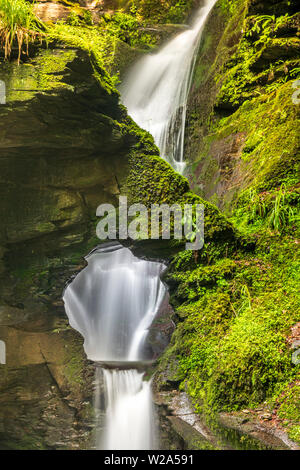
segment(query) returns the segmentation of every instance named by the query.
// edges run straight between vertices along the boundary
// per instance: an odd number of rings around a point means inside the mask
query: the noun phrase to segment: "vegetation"
[[[157,383],[162,388],[177,388],[190,394],[197,411],[205,414],[268,406],[293,440],[300,442],[299,419],[299,366],[291,361],[290,337],[292,328],[300,322],[299,275],[299,137],[298,133],[299,113],[291,98],[293,84],[299,73],[299,17],[294,10],[294,1],[268,2],[265,11],[255,11],[255,1],[219,0],[215,13],[225,32],[216,47],[214,33],[207,34],[202,46],[204,57],[209,59],[196,66],[194,86],[208,103],[206,115],[203,110],[190,116],[189,131],[192,138],[201,135],[201,145],[195,145],[198,153],[191,179],[198,178],[202,185],[199,195],[190,192],[187,179],[178,174],[160,157],[152,137],[127,117],[124,108],[121,122],[114,122],[124,141],[131,140],[128,176],[124,186],[131,202],[143,203],[149,207],[155,203],[203,203],[205,207],[205,244],[200,252],[183,251],[180,243],[157,243],[155,247],[142,245],[142,255],[171,257],[171,264],[166,279],[169,285],[177,326],[170,345],[160,361]],[[112,94],[119,77],[114,69],[116,52],[120,42],[133,49],[150,50],[157,42],[147,31],[146,26],[156,23],[180,23],[186,21],[194,4],[193,0],[143,0],[120,6],[120,10],[102,16],[98,24],[94,24],[90,13],[72,4],[68,20],[42,26],[33,13],[32,5],[24,0],[0,0],[0,39],[5,58],[9,60],[15,47],[19,63],[30,43],[45,37],[50,45],[63,44],[84,50],[90,55],[96,77],[103,88]],[[38,64],[33,62],[45,91],[54,86],[74,54],[69,49],[54,56],[44,50]],[[65,373],[71,383],[82,385],[82,363],[76,359],[70,361]],[[226,161],[223,169],[217,160],[218,150],[237,140],[240,146],[237,153]],[[231,181],[235,191],[220,197],[215,193],[208,202],[205,198],[210,189],[227,178]],[[38,273],[15,273],[27,292]],[[212,202],[224,207],[223,214]],[[77,263],[79,255],[72,251]],[[43,285],[43,271],[39,281]],[[49,227],[39,227],[41,232]]]
[[[225,102],[235,108],[248,99],[264,93],[271,93],[287,82],[291,79],[295,79],[300,62],[297,53],[299,46],[299,39],[296,37],[282,37],[283,31],[291,26],[297,21],[298,15],[290,15],[286,14],[278,17],[268,15],[252,16],[248,18],[245,24],[246,31],[243,36],[237,52],[233,56],[224,66],[221,70],[219,79],[222,79],[222,86],[218,98],[218,103],[220,107]]]
[[[299,191],[297,187],[291,185],[288,191],[284,183],[279,187],[270,191],[258,192],[251,188],[247,190],[240,196],[237,208],[233,219],[238,226],[246,230],[250,233],[261,231],[275,232],[279,233],[292,232],[299,226]]]
[[[141,0],[140,2],[136,2],[137,13],[144,19],[150,22],[157,23],[185,23],[194,4],[193,0],[169,0],[165,1],[161,0]]]
[[[16,42],[18,47],[18,61],[19,63],[24,44],[28,55],[29,43],[37,39],[41,39],[43,36],[41,23],[38,21],[33,12],[33,6],[24,0],[0,0],[0,43],[4,50],[5,58],[9,58],[11,55],[14,42]]]
[[[54,24],[50,23],[44,24],[38,20],[34,14],[32,4],[25,0],[0,0],[0,44],[3,48],[5,58],[10,59],[14,46],[18,47],[18,64],[25,45],[25,51],[28,55],[30,43],[34,43],[38,39],[45,39],[49,45],[53,42],[61,42],[87,51],[91,56],[97,65],[97,75],[101,83],[108,89],[113,89],[118,80],[118,75],[112,72],[117,47],[119,42],[123,42],[132,47],[151,48],[155,46],[156,40],[143,30],[144,22],[137,14],[136,8],[132,7],[127,13],[121,10],[111,14],[105,14],[100,20],[99,24],[94,25],[90,12],[70,4],[70,13],[66,21],[62,20]]]
[[[186,390],[192,398],[198,411],[209,415],[212,411],[236,410],[246,407],[254,408],[267,399],[271,408],[281,395],[282,408],[280,415],[283,419],[285,407],[285,394],[298,375],[297,367],[292,363],[287,338],[290,334],[290,328],[300,320],[300,301],[296,286],[299,281],[299,263],[294,241],[291,237],[275,235],[266,237],[258,243],[254,253],[238,253],[232,258],[211,259],[209,265],[197,264],[191,253],[181,254],[174,259],[167,280],[172,287],[172,301],[175,306],[179,321],[170,348],[161,360],[160,369],[169,373],[162,372],[160,378],[162,387],[167,386],[168,381],[179,382],[180,388]],[[296,439],[297,417],[294,413],[294,408],[288,408],[294,422],[292,434]]]
[[[129,13],[118,11],[111,15],[108,14],[104,15],[99,27],[106,31],[109,35],[122,41],[133,47],[150,48],[155,45],[155,39],[150,35],[142,31],[145,24],[137,15],[136,9],[132,8]]]
[[[299,366],[293,364],[289,340],[292,328],[300,322],[300,297],[296,287],[299,282],[299,137],[298,133],[299,111],[292,100],[292,85],[299,71],[297,27],[299,19],[293,7],[285,6],[285,11],[268,10],[265,14],[257,14],[251,2],[224,1],[217,4],[222,16],[226,13],[226,24],[223,35],[216,46],[209,32],[202,45],[202,62],[196,66],[194,83],[198,91],[197,99],[205,89],[206,111],[203,106],[190,117],[189,137],[197,142],[198,159],[192,169],[202,184],[199,194],[204,196],[232,174],[231,165],[238,176],[231,183],[236,189],[223,197],[216,195],[210,199],[223,207],[234,227],[249,243],[221,244],[208,240],[206,231],[204,248],[199,253],[183,252],[174,257],[166,279],[171,289],[171,300],[176,312],[177,328],[169,348],[161,359],[157,381],[159,387],[166,389],[177,387],[188,392],[197,410],[207,416],[219,412],[268,407],[281,425],[286,427],[291,438],[299,442]],[[240,143],[240,153],[220,169],[214,156],[235,139]],[[203,136],[198,144],[197,135]]]

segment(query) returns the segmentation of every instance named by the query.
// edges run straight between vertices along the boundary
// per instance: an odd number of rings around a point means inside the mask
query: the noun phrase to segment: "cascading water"
[[[152,400],[151,381],[147,381],[143,380],[143,374],[134,369],[129,370],[103,369],[104,377],[106,401],[107,405],[106,412],[106,431],[100,435],[99,444],[99,448],[110,450],[150,450],[154,448],[156,436],[154,420],[154,409]]]
[[[165,293],[165,288],[159,277],[163,268],[162,264],[144,261],[134,257],[130,250],[122,247],[118,244],[97,250],[87,257],[88,265],[73,281],[66,290],[64,295],[65,307],[71,326],[80,332],[84,338],[84,347],[88,358],[94,361],[108,362],[115,361],[137,361],[145,359],[142,348],[148,329],[151,324]]]
[[[67,287],[64,294],[65,307],[71,326],[80,332],[84,338],[84,348],[89,359],[105,364],[110,368],[104,368],[101,373],[96,373],[95,409],[99,410],[100,383],[104,385],[106,412],[104,431],[97,438],[97,447],[108,450],[117,449],[152,449],[155,441],[154,416],[151,392],[151,382],[143,380],[143,373],[130,368],[138,362],[146,360],[146,339],[149,328],[166,294],[166,289],[159,278],[165,267],[160,263],[144,261],[137,258],[127,249],[118,244],[106,244],[103,248],[97,249],[87,257],[88,265]]]
[[[96,375],[95,407],[96,413],[101,409],[100,402],[103,386],[106,406],[105,425],[97,440],[97,447],[108,450],[119,449],[153,449],[155,444],[154,415],[151,393],[151,383],[143,380],[143,374],[133,367],[137,362],[145,360],[147,332],[166,294],[164,286],[160,280],[160,276],[164,268],[163,264],[144,261],[134,257],[130,251],[118,244],[108,244],[87,257],[88,265],[65,290],[64,297],[65,307],[71,325],[84,336],[84,347],[88,358],[106,365],[103,369],[97,368]],[[206,0],[203,7],[199,10],[193,27],[178,35],[157,53],[145,57],[134,67],[121,87],[122,99],[133,119],[142,127],[152,134],[163,158],[170,162],[176,170],[182,172],[185,166],[183,155],[186,106],[197,50],[204,24],[216,0]]]
[[[192,28],[185,31],[166,44],[158,53],[148,55],[140,60],[130,71],[120,88],[122,100],[132,118],[144,129],[150,132],[161,152],[161,156],[171,164],[177,172],[183,173],[185,167],[184,156],[184,141],[187,101],[198,47],[206,19],[217,0],[207,0],[198,12]]]

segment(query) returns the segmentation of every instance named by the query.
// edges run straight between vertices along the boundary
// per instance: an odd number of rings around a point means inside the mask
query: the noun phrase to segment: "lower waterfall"
[[[106,404],[106,414],[105,431],[100,437],[97,447],[102,449],[111,450],[150,450],[154,448],[156,437],[156,432],[154,420],[154,409],[152,401],[151,382],[143,380],[143,374],[133,369],[129,370],[103,369]]]
[[[166,289],[160,278],[165,266],[160,263],[141,260],[135,257],[130,250],[117,243],[107,243],[86,257],[88,264],[67,287],[64,294],[65,309],[71,326],[81,333],[84,338],[84,347],[88,358],[96,362],[95,395],[94,401],[97,420],[96,426],[98,430],[96,440],[97,449],[116,450],[126,449],[139,450],[151,450],[156,444],[155,417],[151,388],[151,381],[144,380],[143,364],[152,359],[151,347],[147,343],[148,330],[166,295]],[[100,411],[103,400],[105,404],[104,420]]]

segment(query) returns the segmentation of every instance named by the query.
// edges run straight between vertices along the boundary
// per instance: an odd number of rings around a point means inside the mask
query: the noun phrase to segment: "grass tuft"
[[[32,5],[24,0],[0,0],[0,44],[4,49],[5,59],[7,59],[11,56],[14,44],[17,44],[18,50],[18,63],[20,62],[21,54],[23,50],[23,46],[25,45],[27,55],[28,51],[29,42],[34,42],[37,38],[41,39],[43,34],[41,30],[41,24],[34,14]]]

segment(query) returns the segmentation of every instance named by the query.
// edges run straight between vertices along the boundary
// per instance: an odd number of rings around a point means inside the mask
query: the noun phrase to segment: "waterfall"
[[[199,9],[192,27],[177,36],[166,44],[161,50],[156,53],[145,56],[134,65],[126,77],[120,88],[122,100],[132,118],[144,129],[150,132],[154,138],[156,144],[160,150],[161,156],[169,162],[177,172],[183,173],[185,165],[184,158],[184,142],[187,102],[198,48],[205,23],[211,10],[217,0],[205,0],[204,5]]]
[[[155,441],[154,411],[153,407],[151,389],[151,382],[143,381],[143,374],[135,370],[115,370],[103,369],[104,375],[107,408],[106,412],[107,426],[106,433],[100,437],[100,447],[103,449],[112,450],[116,449],[121,450],[150,450],[154,448]]]
[[[104,430],[97,439],[97,447],[104,449],[152,449],[155,441],[154,422],[154,413],[151,394],[151,382],[143,380],[143,374],[132,368],[139,362],[150,359],[147,349],[147,334],[152,323],[166,294],[166,289],[159,278],[165,267],[160,263],[141,260],[135,257],[130,250],[117,243],[109,243],[92,252],[87,258],[88,264],[67,287],[64,294],[65,309],[71,326],[81,333],[84,339],[84,348],[88,358],[104,366],[101,373],[96,373],[95,409],[99,410],[100,404],[101,385],[103,383],[106,407]]]
[[[97,419],[96,428],[101,430],[97,440],[97,448],[110,450],[119,449],[153,449],[155,444],[154,413],[151,394],[151,382],[144,380],[143,373],[137,370],[137,363],[149,358],[149,350],[147,344],[148,331],[166,294],[165,288],[159,277],[165,267],[161,263],[150,262],[138,259],[129,250],[116,243],[108,243],[87,257],[88,265],[73,281],[66,289],[64,295],[65,308],[71,326],[80,332],[84,338],[84,348],[88,358],[102,365],[96,369],[95,408]],[[121,87],[122,99],[130,114],[137,123],[152,134],[164,158],[178,171],[183,172],[185,163],[183,154],[187,99],[190,87],[197,49],[205,22],[216,0],[206,0],[198,12],[193,26],[170,41],[157,53],[146,56],[133,67]],[[105,417],[104,430],[101,418],[101,398],[104,390]]]
[[[162,264],[138,259],[127,249],[118,244],[108,245],[93,252],[87,257],[88,265],[73,281],[67,288],[64,295],[65,307],[71,326],[82,334],[84,338],[84,348],[88,358],[94,361],[109,362],[139,361],[145,359],[143,348],[148,330],[164,297],[166,290],[160,278],[163,268]]]

